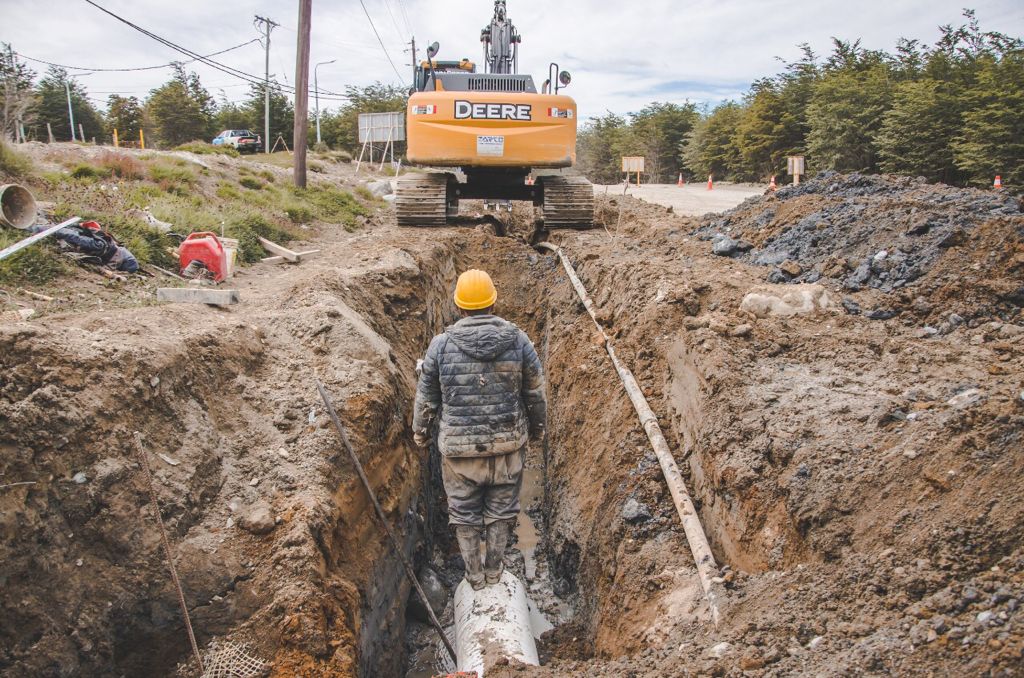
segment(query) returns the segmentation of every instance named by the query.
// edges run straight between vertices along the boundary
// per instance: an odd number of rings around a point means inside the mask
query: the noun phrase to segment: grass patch
[[[239,157],[240,153],[232,146],[220,145],[215,145],[202,141],[197,140],[191,142],[179,145],[173,150],[190,152],[199,155],[223,155],[233,157]]]
[[[258,174],[268,182],[273,184],[275,181],[275,175],[271,171],[267,170],[261,170]]]
[[[0,285],[9,286],[19,284],[43,284],[63,274],[68,268],[65,258],[60,255],[56,246],[52,242],[44,241],[32,245],[0,262]],[[4,229],[0,231],[0,250],[28,236],[27,232]]]
[[[342,224],[348,232],[354,230],[359,216],[366,216],[370,214],[369,210],[363,205],[349,192],[337,189],[327,185],[318,185],[303,189],[294,189],[295,195],[308,204],[316,218],[322,221]]]
[[[215,192],[218,197],[224,200],[242,200],[242,195],[234,185],[226,182],[220,182],[217,187]]]
[[[315,162],[309,162],[308,167],[309,171],[316,173],[321,174],[325,172],[325,166],[321,163],[313,161]]]
[[[373,202],[379,200],[367,187],[363,186],[359,186],[355,188],[355,194],[360,198],[366,201]]]
[[[111,177],[111,172],[108,168],[98,167],[83,163],[75,165],[70,172],[70,178],[81,181],[95,181],[99,179]]]
[[[21,177],[30,173],[33,167],[31,161],[26,157],[12,148],[5,142],[0,139],[0,174],[12,177]]]
[[[280,244],[284,244],[295,238],[294,234],[284,228],[274,224],[261,215],[250,214],[231,221],[226,228],[226,234],[230,237],[237,238],[239,242],[238,253],[239,260],[244,263],[253,263],[268,255],[257,238],[262,237]]]
[[[150,167],[149,174],[150,180],[157,184],[164,192],[180,195],[185,195],[187,191],[196,181],[196,175],[186,167],[158,164]]]
[[[253,190],[262,190],[264,186],[264,183],[252,176],[244,176],[239,179],[239,183],[242,187]]]
[[[290,220],[296,224],[309,223],[313,221],[315,217],[313,211],[309,208],[303,205],[291,205],[285,208],[285,213]]]

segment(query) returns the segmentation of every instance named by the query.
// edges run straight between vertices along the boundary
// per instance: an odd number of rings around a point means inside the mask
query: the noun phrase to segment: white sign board
[[[791,175],[804,175],[805,171],[804,156],[793,156],[787,158],[787,173]]]
[[[477,137],[477,154],[481,156],[500,157],[504,156],[504,147],[505,137],[493,135],[481,135]]]
[[[404,141],[406,139],[405,132],[405,112],[388,112],[386,113],[371,113],[359,114],[358,120],[359,130],[359,143],[380,143]]]
[[[622,171],[627,173],[642,172],[646,171],[644,170],[645,157],[622,157]]]

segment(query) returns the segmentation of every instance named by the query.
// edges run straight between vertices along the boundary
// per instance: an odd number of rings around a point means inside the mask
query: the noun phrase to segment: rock
[[[421,586],[434,613],[437,617],[441,616],[446,606],[448,598],[448,591],[434,569],[425,565],[420,571],[417,577]],[[409,601],[409,611],[416,619],[425,624],[431,622],[426,608],[415,591],[411,591]]]
[[[973,406],[979,403],[982,399],[982,394],[980,390],[975,388],[971,388],[960,392],[948,400],[946,404],[955,409],[965,409]]]
[[[752,328],[751,324],[740,324],[729,331],[730,336],[737,337],[745,337],[751,334]]]
[[[74,474],[72,478],[73,482],[77,484],[82,484],[87,483],[88,479],[84,472],[79,472]]]
[[[623,519],[631,523],[644,522],[652,517],[648,508],[634,497],[629,497],[625,503],[621,512]]]
[[[241,510],[237,524],[243,529],[253,534],[260,535],[264,535],[270,533],[275,528],[276,522],[273,512],[269,504],[266,501],[260,500]]]
[[[258,477],[254,477],[249,481],[249,485],[253,487],[256,487],[259,483],[260,482]]]
[[[153,376],[150,381],[151,387],[156,388],[160,383],[160,378],[157,376]]]
[[[811,650],[815,650],[823,644],[826,639],[822,636],[816,636],[808,643],[807,647]]]
[[[739,664],[740,668],[745,671],[750,670],[762,669],[766,664],[766,660],[758,654],[746,654],[740,659]]]
[[[963,229],[957,228],[952,231],[937,243],[939,248],[948,248],[958,246],[964,244],[967,239],[967,235]]]
[[[790,317],[800,314],[809,314],[833,308],[835,304],[823,286],[815,284],[802,284],[800,285],[765,285],[752,288],[744,297],[740,305],[740,310],[752,313],[757,317],[762,318],[770,316]]]
[[[738,250],[739,242],[727,236],[721,234],[712,240],[712,251],[715,255],[728,257],[733,255]]]
[[[794,278],[798,276],[803,272],[803,268],[796,262],[791,260],[787,260],[778,267],[781,271],[791,278]]]
[[[811,474],[809,467],[805,464],[800,464],[796,472],[796,476],[802,478],[810,478]]]
[[[377,181],[369,182],[366,187],[375,197],[381,198],[394,192],[390,180],[381,180]]]
[[[722,658],[732,650],[732,645],[727,642],[721,642],[709,648],[704,652],[706,656],[718,659]]]
[[[855,315],[861,314],[861,309],[859,305],[856,301],[849,297],[844,297],[842,300],[842,305],[848,314]]]
[[[1024,334],[1024,326],[1015,325],[1007,323],[1001,326],[999,330],[999,334],[1006,337],[1015,337]]]
[[[987,624],[994,618],[995,614],[990,610],[986,610],[979,613],[976,617],[976,621],[981,624]]]
[[[865,317],[872,320],[888,320],[898,315],[900,311],[890,309],[877,308],[865,314]]]
[[[945,634],[949,629],[948,622],[944,616],[939,615],[933,618],[930,623],[932,629],[938,634]]]

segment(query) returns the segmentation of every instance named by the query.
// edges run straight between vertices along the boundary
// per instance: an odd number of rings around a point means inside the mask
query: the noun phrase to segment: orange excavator
[[[570,75],[553,63],[539,93],[532,76],[518,74],[518,49],[522,39],[507,15],[505,0],[495,0],[494,17],[480,34],[484,49],[483,74],[470,60],[450,61],[434,60],[439,48],[436,42],[427,49],[427,60],[415,66],[414,90],[409,99],[406,120],[408,161],[432,170],[408,174],[398,180],[395,202],[399,226],[440,226],[458,214],[460,199],[481,199],[491,201],[528,201],[541,208],[545,228],[591,228],[593,224],[594,198],[592,185],[583,177],[560,172],[575,165],[577,110],[575,100],[558,92],[570,83]],[[451,171],[433,171],[437,168],[451,168]]]

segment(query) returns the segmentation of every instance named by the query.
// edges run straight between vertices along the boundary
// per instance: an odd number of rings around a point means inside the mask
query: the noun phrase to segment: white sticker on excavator
[[[477,136],[477,156],[503,157],[504,153],[504,144],[505,136],[483,135]]]

